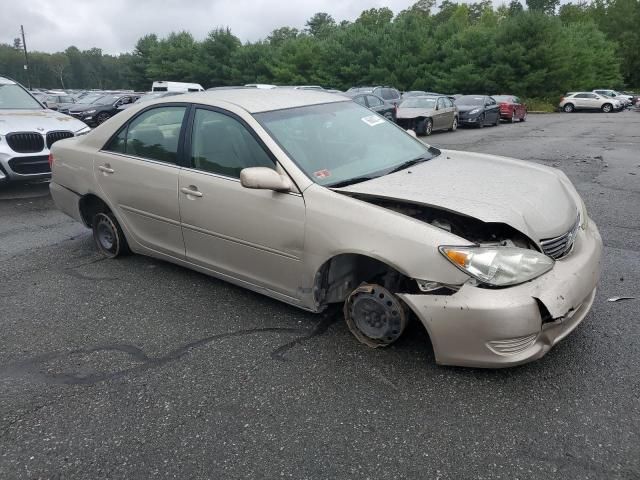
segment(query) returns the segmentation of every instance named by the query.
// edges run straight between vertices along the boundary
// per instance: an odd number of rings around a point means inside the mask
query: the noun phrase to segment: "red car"
[[[527,111],[526,105],[517,97],[510,95],[493,95],[492,98],[494,98],[499,105],[501,119],[509,121],[512,123],[516,121],[526,121]]]

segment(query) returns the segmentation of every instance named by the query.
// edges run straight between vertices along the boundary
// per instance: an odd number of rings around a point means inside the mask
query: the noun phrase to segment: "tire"
[[[360,342],[372,348],[386,347],[396,341],[402,334],[407,326],[408,320],[403,304],[394,294],[377,284],[362,284],[347,297],[344,304],[344,317],[350,331]]]
[[[602,105],[601,109],[603,113],[609,113],[613,110],[613,106],[609,103],[604,103],[606,104]]]
[[[433,130],[433,123],[432,119],[428,118],[428,119],[423,120],[420,125],[420,132],[425,136],[429,136],[432,134]]]
[[[111,212],[100,212],[95,215],[92,222],[93,237],[98,251],[108,258],[114,258],[129,253],[129,248],[125,237],[120,226],[115,217]]]
[[[454,118],[452,122],[452,126],[449,129],[450,132],[456,131],[458,126],[458,120],[457,116],[454,116]]]
[[[111,117],[111,116],[109,113],[103,112],[96,116],[96,121],[97,125],[99,125],[103,123]]]
[[[575,109],[573,104],[569,103],[568,103],[564,105],[563,110],[566,113],[572,113]]]
[[[523,116],[520,120],[521,122],[525,122],[527,117],[527,112],[526,109]]]
[[[496,127],[500,124],[500,114],[498,114],[496,118],[496,120],[494,124],[492,125]]]
[[[511,117],[509,121],[511,123],[515,123],[516,117],[516,113],[514,109],[512,112],[512,113]]]
[[[485,114],[481,114],[483,115],[480,117],[479,116],[479,121],[477,125],[479,129],[480,128],[484,128],[485,124]]]

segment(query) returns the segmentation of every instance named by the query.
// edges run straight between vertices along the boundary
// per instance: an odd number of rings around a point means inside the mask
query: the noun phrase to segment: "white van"
[[[182,93],[204,91],[203,87],[199,84],[193,83],[178,82],[166,81],[154,81],[152,85],[152,92],[178,92]]]

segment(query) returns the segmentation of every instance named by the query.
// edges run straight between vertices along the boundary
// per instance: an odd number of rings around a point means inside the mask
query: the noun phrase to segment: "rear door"
[[[499,121],[500,113],[499,107],[496,101],[491,97],[485,97],[485,108],[486,116],[485,114],[486,123],[494,123]]]
[[[103,197],[111,207],[121,224],[135,241],[148,248],[179,258],[184,258],[184,246],[180,221],[178,198],[178,181],[180,168],[177,163],[180,139],[184,127],[186,106],[182,104],[151,107],[138,114],[125,125],[120,130],[97,155],[94,161],[94,174]]]
[[[227,111],[206,107],[196,107],[192,113],[190,134],[186,137],[185,148],[190,166],[181,171],[179,183],[179,202],[187,259],[216,273],[273,291],[292,299],[299,297],[305,222],[305,206],[303,197],[298,193],[289,193],[244,188],[238,179],[242,168],[259,166],[278,169],[274,158],[252,130],[240,119]]]

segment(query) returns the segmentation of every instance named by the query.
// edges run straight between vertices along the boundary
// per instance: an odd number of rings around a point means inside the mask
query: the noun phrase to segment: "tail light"
[[[561,97],[560,100],[560,102],[563,102],[565,99],[565,97]]]

